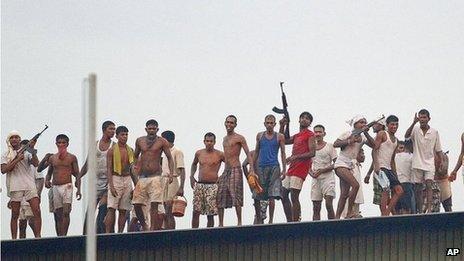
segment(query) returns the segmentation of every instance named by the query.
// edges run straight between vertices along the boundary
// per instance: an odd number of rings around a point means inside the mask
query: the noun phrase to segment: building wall
[[[445,256],[447,248],[457,247],[464,251],[464,211],[454,213],[442,213],[429,215],[368,218],[349,220],[309,222],[299,223],[189,230],[163,231],[159,232],[104,235],[98,237],[98,260],[377,260],[464,260],[464,254],[454,258]],[[85,260],[85,237],[46,238],[37,240],[33,239],[10,241],[2,241],[2,260]]]

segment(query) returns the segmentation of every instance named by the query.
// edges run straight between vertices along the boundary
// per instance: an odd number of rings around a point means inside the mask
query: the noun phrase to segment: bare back
[[[140,167],[140,174],[157,175],[161,175],[161,163],[160,165],[161,153],[164,151],[169,150],[168,144],[166,140],[162,137],[156,136],[154,142],[150,142],[146,136],[137,139],[136,143],[136,147],[135,156],[138,157],[138,163],[137,163]]]
[[[63,160],[59,158],[58,153],[53,155],[49,158],[49,162],[52,172],[53,182],[52,180],[53,185],[61,185],[69,183],[72,183],[72,175],[76,176],[79,171],[78,169],[77,160],[76,156],[70,153],[67,153]]]
[[[235,134],[228,135],[224,137],[223,142],[224,152],[225,162],[226,168],[230,168],[239,167],[241,166],[240,159],[239,159],[242,147],[247,144],[246,143],[244,137],[241,135],[234,133]]]
[[[197,152],[198,157],[198,161],[200,165],[199,168],[199,173],[198,177],[200,182],[209,183],[213,183],[217,182],[218,174],[221,164],[224,160],[224,155],[221,151],[217,150],[211,151],[213,152],[208,152],[205,148]]]

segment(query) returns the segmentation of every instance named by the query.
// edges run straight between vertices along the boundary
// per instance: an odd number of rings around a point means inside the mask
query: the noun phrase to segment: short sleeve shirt
[[[315,157],[312,160],[312,170],[315,171],[317,170],[326,168],[333,164],[333,160],[337,158],[337,153],[335,149],[331,143],[326,143],[326,145],[321,149],[316,151]]]
[[[399,182],[402,183],[410,182],[412,181],[411,177],[412,171],[412,157],[413,157],[411,153],[403,152],[401,153],[397,153],[395,156],[395,160],[396,170]]]
[[[174,163],[174,168],[175,172],[173,175],[174,177],[178,176],[176,169],[185,168],[184,159],[184,155],[182,151],[176,147],[175,146],[170,149],[170,150]],[[162,168],[163,176],[168,176],[170,171],[169,170],[169,165],[168,161],[166,157],[163,157],[162,164]]]
[[[309,152],[308,140],[315,135],[314,133],[308,129],[305,129],[294,135],[292,152],[292,156],[296,155],[300,155]],[[295,176],[305,179],[309,171],[312,162],[310,158],[309,159],[299,160],[292,162],[287,172],[287,176]]]
[[[25,152],[23,160],[17,163],[12,171],[7,173],[8,181],[7,187],[9,187],[9,192],[27,190],[32,190],[36,189],[34,168],[31,164],[32,156],[29,152]],[[7,164],[8,160],[7,156],[8,152],[6,152],[2,155],[1,164]]]
[[[411,139],[413,143],[413,154],[412,167],[416,169],[427,171],[435,171],[435,165],[434,161],[435,153],[442,150],[439,136],[438,131],[430,127],[424,135],[423,131],[420,128],[420,126],[415,126],[412,131],[411,135]]]

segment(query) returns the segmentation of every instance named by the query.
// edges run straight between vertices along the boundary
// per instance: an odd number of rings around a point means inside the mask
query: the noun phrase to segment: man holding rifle
[[[2,156],[1,165],[1,170],[2,174],[7,174],[7,193],[10,198],[12,213],[10,223],[11,234],[13,239],[17,238],[18,221],[20,209],[20,204],[23,199],[30,204],[34,217],[33,233],[36,238],[41,237],[41,225],[42,221],[39,203],[40,201],[38,196],[35,182],[35,178],[31,170],[32,166],[37,167],[39,162],[36,152],[33,148],[38,137],[34,137],[23,149],[20,144],[21,139],[20,135],[16,130],[9,133],[6,141],[8,149]],[[25,149],[29,147],[29,151]]]

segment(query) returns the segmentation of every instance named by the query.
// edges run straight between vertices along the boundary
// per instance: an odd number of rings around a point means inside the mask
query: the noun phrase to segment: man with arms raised
[[[286,140],[286,144],[293,144],[292,155],[286,159],[286,164],[290,165],[283,183],[283,196],[282,201],[287,219],[288,222],[295,221],[300,221],[301,217],[301,208],[299,200],[299,196],[305,179],[311,167],[312,162],[311,158],[315,156],[316,150],[316,144],[314,134],[309,128],[313,120],[312,115],[308,112],[302,112],[299,117],[300,131]],[[280,121],[281,126],[279,132],[284,134],[284,129],[288,122],[286,118],[285,118]],[[291,203],[289,199],[289,192],[291,196]]]
[[[191,168],[190,183],[193,190],[193,207],[192,228],[199,228],[199,215],[207,215],[207,227],[214,227],[214,215],[217,215],[218,210],[217,207],[217,195],[218,187],[217,183],[218,177],[218,172],[222,162],[224,162],[224,153],[214,148],[216,137],[213,133],[209,132],[205,134],[204,139],[205,149],[198,150],[195,154]],[[198,178],[198,182],[194,177],[198,164],[200,164]]]
[[[440,139],[438,131],[430,127],[428,123],[430,120],[430,114],[426,109],[422,109],[414,117],[413,122],[406,132],[404,137],[407,139],[411,139],[413,143],[413,162],[412,160],[413,175],[416,191],[416,203],[416,207],[421,214],[422,212],[423,203],[422,196],[422,191],[417,184],[423,184],[425,180],[427,201],[426,208],[426,214],[432,211],[432,200],[433,196],[432,185],[434,179],[435,169],[435,163],[439,169],[443,161],[443,156]],[[420,126],[415,126],[417,122],[419,122]],[[435,156],[438,159],[435,161]]]
[[[58,227],[58,236],[66,236],[67,234],[70,222],[70,215],[72,200],[73,188],[71,175],[77,177],[79,170],[76,156],[68,152],[67,148],[69,144],[69,138],[64,134],[59,134],[56,138],[56,145],[58,149],[58,153],[51,155],[48,161],[49,165],[48,172],[46,176],[45,186],[52,189],[53,197],[53,206],[57,217]],[[78,201],[81,197],[79,186],[76,195]],[[53,176],[53,180],[51,183],[50,181]]]
[[[224,137],[223,142],[225,162],[225,169],[218,181],[218,192],[217,196],[219,219],[219,226],[223,227],[224,209],[227,208],[235,207],[238,221],[238,226],[242,225],[243,188],[243,181],[241,165],[239,157],[242,149],[243,149],[250,163],[250,169],[254,170],[252,159],[249,153],[249,149],[245,139],[242,135],[235,133],[234,129],[237,125],[237,118],[233,115],[226,116],[225,124],[227,135]],[[249,174],[255,175],[253,172]]]
[[[273,224],[273,218],[275,206],[275,199],[281,199],[282,179],[285,177],[286,169],[285,139],[284,135],[273,131],[276,124],[276,118],[272,115],[266,115],[264,124],[266,131],[258,133],[256,139],[256,147],[253,156],[255,171],[258,175],[260,184],[264,191],[260,195],[253,191],[254,204],[257,217],[257,223],[262,225],[263,219],[261,216],[261,200],[269,200],[269,209],[270,213],[269,222]],[[281,173],[278,158],[279,148],[281,153],[281,159],[283,164]]]
[[[144,231],[149,229],[145,219],[142,207],[147,202],[150,204],[151,230],[160,230],[163,222],[162,216],[158,212],[158,205],[163,203],[164,188],[161,173],[161,154],[164,153],[168,161],[170,173],[174,173],[173,166],[174,166],[168,141],[161,137],[156,135],[158,128],[158,121],[151,119],[146,122],[146,136],[140,137],[136,140],[135,149],[135,155],[136,163],[133,171],[138,175],[138,180],[134,189],[132,202],[138,219]],[[172,183],[172,174],[168,175],[168,183]]]

